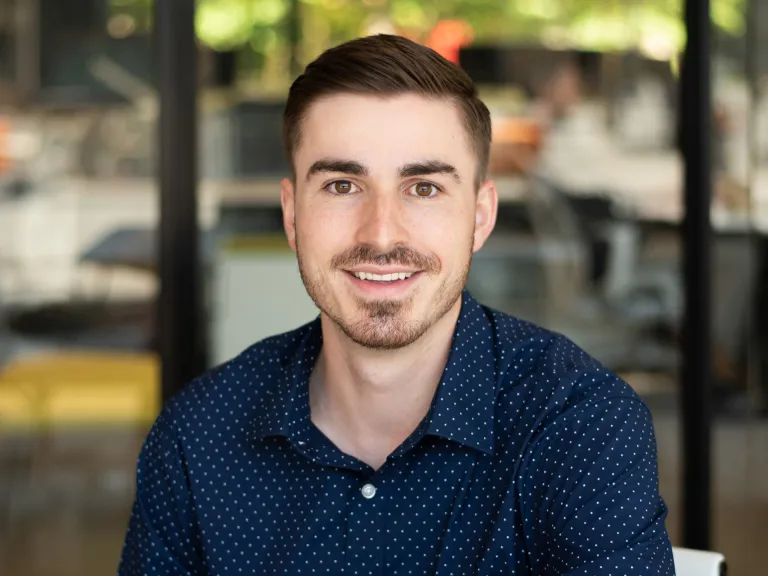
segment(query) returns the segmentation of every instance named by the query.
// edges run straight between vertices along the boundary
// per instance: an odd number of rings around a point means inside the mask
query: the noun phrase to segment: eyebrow
[[[350,160],[328,158],[315,161],[309,169],[306,176],[307,182],[313,176],[320,173],[329,172],[348,174],[359,176],[366,176],[370,173],[367,168],[358,162]]]
[[[415,176],[421,176],[439,174],[443,174],[451,176],[457,183],[461,183],[461,179],[458,170],[453,166],[444,162],[436,160],[427,161],[407,164],[400,168],[399,173],[401,178],[407,178]]]
[[[327,172],[347,174],[358,176],[369,176],[369,169],[357,161],[345,159],[325,158],[314,162],[307,171],[306,180],[310,180],[314,175]],[[409,163],[402,166],[398,171],[401,178],[439,174],[450,175],[458,184],[462,182],[458,171],[454,166],[438,160],[430,160],[428,161]]]

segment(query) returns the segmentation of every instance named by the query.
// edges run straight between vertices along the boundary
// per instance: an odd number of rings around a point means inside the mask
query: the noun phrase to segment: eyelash
[[[430,181],[422,180],[408,187],[407,191],[415,187],[423,184],[427,184],[433,187],[436,192],[434,195],[425,197],[417,194],[410,194],[420,200],[431,200],[435,198],[444,191],[442,187]],[[343,196],[348,195],[351,193],[344,194],[340,194],[331,190],[331,188],[334,184],[341,183],[347,183],[354,187],[360,188],[359,186],[348,180],[341,179],[328,182],[322,189],[335,196]]]

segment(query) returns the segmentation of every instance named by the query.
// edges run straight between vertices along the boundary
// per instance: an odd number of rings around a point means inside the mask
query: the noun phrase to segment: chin
[[[406,298],[358,302],[355,310],[346,319],[330,317],[334,322],[350,340],[363,347],[381,350],[393,350],[407,347],[416,342],[444,317],[453,306],[445,302],[438,306],[432,304],[418,305],[414,297]]]
[[[336,323],[348,338],[357,344],[366,348],[381,350],[392,350],[404,348],[416,342],[430,327],[427,322],[389,321],[388,320],[367,318],[353,323]]]

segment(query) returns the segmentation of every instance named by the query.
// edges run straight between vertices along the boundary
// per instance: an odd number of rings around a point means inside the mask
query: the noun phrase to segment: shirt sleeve
[[[200,559],[200,541],[194,516],[192,497],[181,444],[174,429],[172,421],[167,411],[163,411],[156,421],[144,444],[138,461],[135,499],[118,570],[118,576],[192,576],[203,573],[203,564]]]
[[[674,575],[671,544],[665,527],[667,509],[659,493],[656,445],[650,413],[641,400],[628,396],[589,401],[568,409],[544,433],[526,459],[522,497],[529,525],[525,527],[534,573],[538,575],[579,576],[626,575]]]

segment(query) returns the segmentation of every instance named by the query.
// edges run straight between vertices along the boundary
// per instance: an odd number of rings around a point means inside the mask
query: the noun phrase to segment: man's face
[[[369,348],[392,349],[410,345],[449,312],[460,306],[460,297],[467,278],[472,252],[479,250],[494,226],[497,202],[495,189],[489,181],[475,191],[477,160],[458,110],[448,101],[429,100],[415,95],[381,97],[339,94],[314,102],[302,126],[301,141],[294,155],[296,181],[283,180],[282,197],[285,225],[291,247],[296,250],[303,282],[316,305],[353,341]]]

